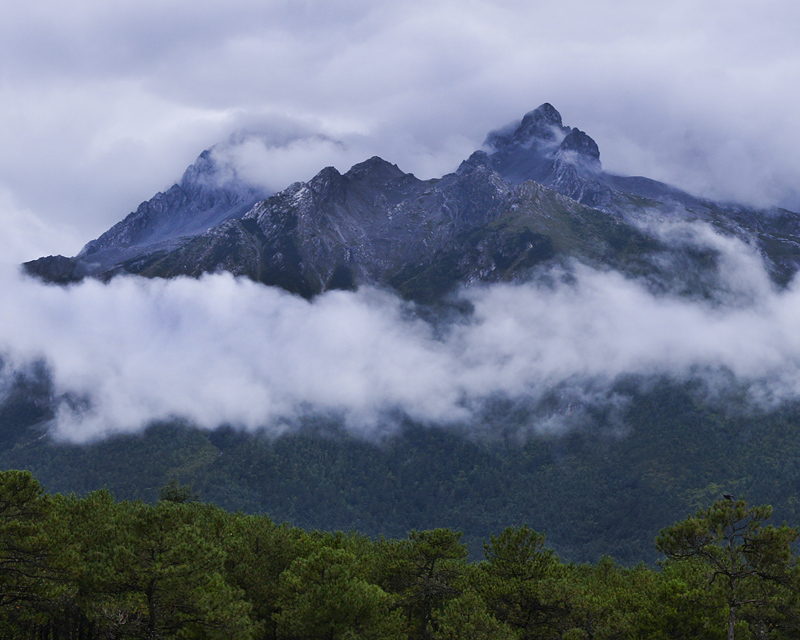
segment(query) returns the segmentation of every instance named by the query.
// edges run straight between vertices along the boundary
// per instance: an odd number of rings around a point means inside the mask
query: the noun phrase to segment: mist
[[[748,388],[752,402],[764,407],[800,397],[800,287],[794,282],[779,290],[770,281],[759,256],[749,245],[699,224],[679,224],[653,230],[674,244],[708,247],[719,253],[716,294],[697,299],[655,292],[648,282],[575,263],[565,270],[551,270],[525,283],[482,285],[460,290],[455,296],[473,310],[468,314],[434,321],[391,292],[364,287],[355,292],[332,291],[309,301],[276,289],[225,274],[167,280],[118,277],[105,284],[90,280],[66,287],[41,284],[7,264],[0,276],[6,302],[0,309],[0,346],[5,378],[42,361],[51,373],[55,396],[62,399],[50,431],[56,438],[83,443],[118,433],[136,433],[158,420],[182,419],[208,430],[224,425],[278,435],[308,416],[334,417],[353,435],[372,439],[393,432],[404,417],[424,424],[448,425],[469,431],[492,428],[483,422],[487,408],[499,399],[535,403],[555,393],[571,403],[617,402],[613,384],[623,376],[664,376],[681,381],[700,375],[711,381],[733,379]],[[570,426],[557,415],[531,415],[529,433],[560,431]]]

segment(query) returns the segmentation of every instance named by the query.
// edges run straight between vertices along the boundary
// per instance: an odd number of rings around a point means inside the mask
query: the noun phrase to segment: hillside
[[[404,338],[393,357],[420,346],[442,373],[425,377],[435,391],[420,390],[413,358],[401,381],[393,368],[385,377],[372,360],[348,365],[355,344],[336,345],[321,375],[310,363],[296,363],[295,351],[255,332],[268,347],[234,345],[255,355],[240,368],[257,379],[249,394],[218,374],[215,360],[186,374],[204,391],[255,405],[252,419],[191,419],[177,410],[154,410],[143,423],[123,424],[125,436],[104,423],[81,444],[67,442],[58,422],[66,415],[78,423],[92,415],[92,390],[74,391],[44,358],[19,368],[12,358],[0,360],[4,394],[0,408],[1,468],[31,469],[49,490],[82,493],[107,486],[118,498],[155,500],[159,488],[174,477],[225,509],[261,513],[305,527],[402,537],[410,530],[446,526],[461,531],[473,555],[490,534],[509,524],[546,528],[551,545],[568,560],[593,560],[607,553],[626,563],[655,560],[652,539],[661,528],[728,492],[774,505],[777,517],[798,522],[800,410],[792,390],[794,347],[763,354],[770,370],[746,343],[766,314],[775,313],[775,326],[786,331],[800,256],[799,214],[709,201],[646,178],[616,176],[603,171],[598,145],[585,132],[564,125],[553,106],[545,104],[495,133],[451,174],[425,181],[376,156],[342,172],[327,166],[313,178],[270,195],[219,170],[210,151],[204,152],[179,183],[141,206],[74,257],[50,256],[23,265],[29,276],[77,290],[88,282],[177,282],[226,272],[256,287],[276,287],[293,295],[270,299],[312,315],[330,292],[352,292],[335,299],[346,305],[358,299],[379,317],[391,306],[393,320],[374,328],[361,316],[335,315],[336,324],[312,323],[294,327],[277,306],[268,310],[286,331],[277,341],[315,345],[337,331],[376,340],[401,326]],[[156,345],[177,341],[183,315],[167,307],[168,332],[150,337]],[[315,383],[353,393],[351,399],[318,404]],[[441,389],[443,410],[420,407]],[[278,363],[265,382],[258,378],[268,356]],[[528,305],[535,311],[507,318],[496,315]],[[418,395],[392,392],[406,380]],[[135,403],[147,406],[150,396],[130,393]],[[232,351],[219,333],[222,358]],[[373,292],[385,302],[369,307]],[[257,314],[266,331],[276,326]]]

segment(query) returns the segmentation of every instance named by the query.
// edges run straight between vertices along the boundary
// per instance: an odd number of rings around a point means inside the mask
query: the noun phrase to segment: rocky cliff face
[[[30,273],[59,284],[89,276],[108,278],[119,273],[169,277],[227,271],[306,296],[337,288],[352,288],[365,284],[392,287],[408,298],[433,302],[460,284],[525,278],[534,267],[571,258],[647,276],[662,282],[668,281],[673,250],[644,232],[638,222],[653,216],[706,220],[720,229],[759,243],[778,281],[785,281],[800,265],[797,237],[800,216],[790,212],[760,212],[703,200],[647,178],[625,178],[603,172],[597,143],[582,130],[564,126],[559,112],[546,103],[511,125],[488,135],[484,151],[477,151],[453,173],[425,182],[376,156],[342,174],[328,166],[306,183],[296,183],[268,198],[256,187],[229,176],[223,181],[210,153],[205,151],[177,185],[147,202],[72,258],[48,257],[24,265]],[[708,256],[701,256],[696,263],[708,262]]]
[[[295,184],[257,204],[246,215],[217,225],[174,249],[159,251],[121,265],[126,271],[152,277],[192,276],[224,270],[307,296],[337,288],[352,288],[360,284],[391,286],[408,298],[432,302],[462,283],[521,278],[536,265],[568,256],[616,264],[614,243],[637,245],[643,250],[632,251],[641,259],[645,247],[656,248],[652,240],[609,214],[589,208],[533,181],[513,186],[491,167],[486,155],[475,154],[455,172],[435,181],[422,181],[378,157],[365,161],[343,175],[329,166],[308,182]]]
[[[240,217],[267,195],[263,188],[245,182],[222,171],[213,158],[211,150],[207,150],[186,170],[181,180],[166,191],[157,194],[96,239],[88,243],[75,258],[53,256],[27,264],[27,270],[49,281],[64,283],[90,276],[105,278],[127,270],[123,265],[139,261],[156,252],[174,249],[193,237],[229,219]]]
[[[240,217],[258,201],[266,195],[261,188],[246,183],[235,177],[223,177],[210,152],[206,150],[186,171],[180,182],[141,205],[132,213],[97,239],[87,244],[79,255],[103,263],[114,262],[116,251],[123,255],[126,249],[156,245],[175,239],[198,234],[231,218]]]

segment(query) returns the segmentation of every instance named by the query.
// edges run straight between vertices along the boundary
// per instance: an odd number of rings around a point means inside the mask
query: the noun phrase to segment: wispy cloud
[[[90,281],[66,288],[47,286],[6,274],[2,286],[14,303],[0,310],[0,346],[18,365],[44,359],[51,371],[56,392],[88,400],[77,412],[72,404],[62,404],[55,429],[59,436],[80,442],[112,433],[138,431],[154,420],[182,417],[208,429],[224,424],[277,432],[301,415],[322,414],[340,417],[352,432],[369,437],[384,431],[391,416],[405,415],[420,422],[477,426],[488,402],[503,398],[534,403],[555,391],[572,402],[601,397],[615,402],[613,383],[624,375],[686,377],[724,373],[751,387],[755,396],[783,399],[800,395],[800,342],[796,330],[800,317],[800,289],[774,290],[752,248],[699,225],[668,229],[663,236],[720,251],[720,298],[697,300],[653,293],[645,282],[575,264],[572,277],[475,287],[459,293],[475,309],[469,317],[434,327],[393,294],[372,289],[326,293],[310,302],[284,292],[226,275],[158,280],[119,277],[106,284]],[[556,428],[552,419],[540,415],[530,423],[531,430]]]

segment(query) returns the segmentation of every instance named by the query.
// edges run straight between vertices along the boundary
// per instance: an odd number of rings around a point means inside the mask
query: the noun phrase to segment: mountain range
[[[150,199],[71,258],[51,256],[25,263],[25,271],[50,282],[67,283],[89,277],[105,280],[122,273],[153,277],[195,276],[224,270],[310,298],[329,289],[353,289],[363,284],[391,288],[410,300],[435,303],[462,284],[525,279],[537,267],[576,260],[647,278],[653,286],[693,293],[703,288],[702,277],[693,277],[715,263],[713,253],[679,250],[648,228],[648,222],[703,221],[722,233],[738,236],[759,249],[775,282],[786,283],[800,266],[800,215],[783,209],[761,210],[699,198],[649,178],[616,176],[602,170],[599,147],[586,132],[563,125],[560,113],[547,102],[514,123],[487,135],[483,150],[476,151],[453,172],[438,179],[422,180],[377,156],[355,165],[344,174],[328,166],[307,182],[297,182],[271,196],[220,167],[212,150],[204,151],[176,185]]]
[[[500,397],[491,399],[473,436],[400,416],[401,430],[382,444],[352,438],[337,420],[313,415],[281,438],[226,427],[206,432],[178,417],[150,424],[141,434],[111,437],[80,446],[47,438],[59,403],[81,403],[83,399],[59,397],[44,361],[16,374],[0,357],[0,371],[10,383],[0,407],[0,468],[31,469],[51,490],[82,493],[106,486],[119,498],[156,499],[159,487],[174,479],[192,484],[204,498],[226,508],[262,512],[307,528],[356,529],[368,535],[404,536],[411,528],[451,527],[460,530],[476,558],[489,534],[519,523],[546,530],[552,545],[571,560],[594,560],[608,553],[625,562],[655,561],[652,541],[658,530],[727,492],[774,504],[779,518],[800,522],[800,402],[752,407],[746,386],[722,366],[712,378],[630,374],[611,381],[608,397],[625,401],[582,406],[584,419],[562,433],[532,432],[528,427],[539,411],[571,412],[557,388],[534,406]],[[663,230],[701,223],[719,236],[742,240],[759,254],[776,291],[784,290],[800,266],[800,214],[779,208],[763,209],[703,199],[649,178],[616,176],[603,170],[599,147],[586,132],[564,125],[556,109],[545,103],[516,122],[489,134],[484,144],[449,175],[424,181],[383,159],[373,156],[342,173],[328,166],[311,179],[271,194],[222,165],[214,148],[204,151],[176,185],[148,200],[73,257],[49,256],[23,264],[28,275],[63,286],[91,277],[105,282],[124,273],[158,279],[225,271],[311,299],[326,291],[372,286],[398,293],[422,314],[451,307],[454,292],[469,285],[569,276],[575,264],[620,272],[656,294],[715,304],[725,257],[712,243],[678,241]]]

